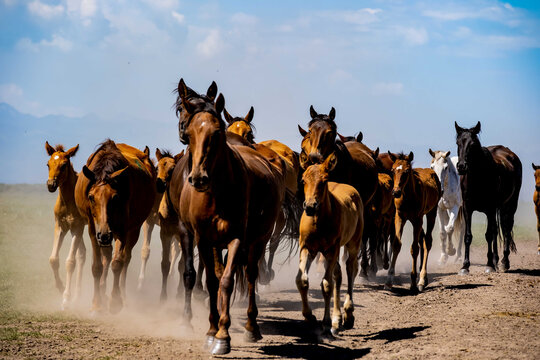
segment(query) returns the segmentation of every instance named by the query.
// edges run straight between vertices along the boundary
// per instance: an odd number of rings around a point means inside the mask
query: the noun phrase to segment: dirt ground
[[[295,265],[283,266],[280,271],[289,274],[269,286],[260,289],[259,322],[264,339],[256,344],[245,344],[242,339],[242,325],[245,320],[245,305],[238,301],[233,310],[232,339],[233,352],[223,358],[275,358],[338,359],[421,358],[534,359],[540,354],[540,256],[536,255],[535,242],[518,243],[519,253],[511,255],[511,272],[484,274],[485,248],[473,248],[471,275],[463,277],[456,274],[460,266],[452,263],[442,266],[432,265],[427,289],[422,294],[412,295],[408,292],[409,278],[406,268],[402,268],[401,283],[391,292],[383,290],[384,270],[378,273],[377,282],[366,286],[355,284],[356,321],[353,329],[341,333],[335,340],[317,343],[314,329],[310,329],[302,320],[299,294],[294,285]],[[4,320],[1,326],[0,354],[1,358],[163,358],[202,359],[212,357],[202,349],[202,341],[208,325],[206,308],[198,302],[194,309],[193,330],[188,333],[180,327],[178,303],[174,300],[159,308],[157,301],[144,300],[138,301],[135,294],[128,305],[119,315],[90,318],[84,307],[63,313],[53,312],[47,315],[19,314]],[[318,319],[322,318],[323,304],[317,272],[312,269],[311,278],[310,302]],[[406,250],[399,254],[405,264],[411,257]]]

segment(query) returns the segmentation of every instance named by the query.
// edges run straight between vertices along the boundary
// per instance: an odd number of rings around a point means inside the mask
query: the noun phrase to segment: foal
[[[330,327],[330,332],[335,335],[339,330],[342,320],[340,297],[340,291],[342,276],[339,260],[340,247],[344,246],[347,250],[346,270],[348,279],[346,300],[344,306],[345,313],[343,327],[348,330],[354,326],[353,283],[358,270],[358,255],[361,245],[364,222],[363,217],[364,209],[361,197],[354,187],[346,184],[337,183],[328,181],[330,172],[334,170],[338,158],[332,153],[323,163],[309,166],[303,176],[305,197],[304,208],[300,226],[300,257],[299,270],[296,277],[296,284],[302,299],[302,314],[308,322],[316,322],[308,303],[308,290],[309,286],[308,273],[311,263],[319,251],[323,255],[325,272],[321,285],[325,306],[323,322],[323,331],[327,334]],[[332,319],[330,315],[330,297],[333,290],[334,304]]]
[[[410,291],[423,290],[428,283],[427,270],[428,255],[432,245],[432,233],[437,213],[437,205],[441,196],[441,188],[440,183],[434,171],[430,169],[412,168],[413,155],[412,151],[408,156],[401,153],[396,155],[388,152],[394,163],[392,169],[394,176],[394,185],[393,192],[396,210],[395,223],[396,236],[392,244],[393,252],[385,288],[391,289],[395,270],[396,261],[402,245],[401,241],[404,225],[408,219],[413,225],[413,242],[411,246],[412,264]],[[417,257],[419,253],[419,245],[423,246],[422,252],[423,256],[419,282],[416,284],[417,274]],[[425,234],[422,228],[424,214],[427,220],[427,226]]]
[[[429,152],[433,159],[431,161],[431,167],[437,175],[441,184],[442,197],[439,202],[437,211],[440,231],[441,247],[441,256],[439,260],[439,264],[445,264],[449,256],[453,256],[456,252],[452,242],[452,237],[455,229],[457,229],[458,239],[457,237],[458,246],[457,255],[455,261],[457,262],[461,257],[461,249],[463,241],[464,229],[464,225],[461,207],[462,207],[462,199],[460,183],[460,178],[456,168],[458,161],[458,156],[449,158],[450,152],[433,151],[429,148]]]
[[[55,231],[53,248],[49,261],[53,271],[57,289],[63,293],[62,309],[69,305],[71,298],[71,291],[72,275],[77,264],[77,272],[75,298],[79,297],[81,289],[81,284],[82,272],[86,256],[86,249],[83,240],[83,233],[86,222],[85,218],[80,214],[75,204],[74,195],[75,186],[78,176],[74,169],[69,159],[77,153],[79,145],[65,151],[62,145],[57,145],[55,149],[46,142],[45,148],[50,157],[47,166],[49,170],[49,174],[47,185],[49,192],[55,192],[57,188],[60,188],[54,209],[55,219]],[[59,259],[58,255],[64,238],[69,230],[73,237],[70,249],[69,254],[66,260],[66,287],[64,288],[59,276]]]
[[[532,166],[535,173],[534,172],[535,180],[535,191],[533,196],[533,200],[535,205],[535,210],[537,218],[537,230],[539,235],[538,246],[538,255],[540,255],[540,165],[535,165],[533,162]]]

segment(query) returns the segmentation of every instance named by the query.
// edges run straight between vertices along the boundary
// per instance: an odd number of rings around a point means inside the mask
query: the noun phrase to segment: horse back
[[[298,189],[298,175],[300,170],[300,166],[298,154],[293,151],[286,145],[276,140],[269,140],[258,143],[265,146],[266,146],[274,151],[282,158],[285,163],[285,182],[287,187],[292,193],[296,193]]]
[[[376,191],[378,182],[377,172],[377,166],[373,157],[365,145],[355,141],[353,142],[348,142],[344,144],[345,149],[344,150],[348,152],[348,156],[343,156],[344,159],[350,156],[350,162],[341,164],[341,169],[350,173],[350,181],[337,181],[340,182],[344,182],[354,186],[361,196],[363,204],[366,205],[370,202]],[[344,161],[338,157],[338,167],[340,160]]]
[[[518,156],[507,147],[500,145],[488,146],[487,148],[492,155],[496,166],[496,170],[499,180],[497,191],[500,200],[499,204],[503,204],[514,198],[516,202],[521,187],[522,179],[522,165]]]

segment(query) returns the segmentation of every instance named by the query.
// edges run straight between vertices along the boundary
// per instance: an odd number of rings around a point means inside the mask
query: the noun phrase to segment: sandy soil
[[[316,329],[311,329],[302,321],[300,298],[294,284],[297,259],[279,269],[279,278],[271,285],[260,289],[259,322],[264,339],[256,344],[243,343],[242,337],[245,318],[245,306],[240,300],[234,305],[231,331],[233,352],[223,358],[259,358],[354,359],[406,358],[525,359],[539,358],[540,349],[540,256],[536,255],[534,241],[518,243],[519,253],[511,255],[511,272],[484,274],[485,246],[473,248],[471,274],[465,277],[456,275],[460,265],[451,263],[441,266],[432,264],[429,270],[430,284],[423,293],[414,296],[408,292],[410,255],[405,247],[400,255],[400,284],[391,293],[383,289],[385,271],[379,271],[376,282],[369,285],[355,285],[354,300],[356,305],[354,329],[342,332],[335,340],[317,343]],[[0,325],[0,358],[164,358],[204,359],[212,357],[201,347],[208,324],[206,310],[202,302],[194,305],[193,331],[180,327],[180,305],[173,298],[164,306],[158,306],[157,297],[144,297],[131,292],[127,307],[120,314],[89,318],[88,302],[63,313],[56,312],[16,313],[5,318]],[[310,302],[318,319],[322,319],[323,303],[317,271],[312,270],[310,277]],[[431,263],[438,257],[435,251]]]

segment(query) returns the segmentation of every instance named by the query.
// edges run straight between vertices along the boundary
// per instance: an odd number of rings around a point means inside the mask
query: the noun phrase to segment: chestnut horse
[[[287,190],[285,203],[278,217],[273,234],[269,242],[269,252],[268,261],[266,264],[263,257],[260,268],[265,270],[258,279],[261,284],[266,284],[275,277],[274,271],[272,268],[274,257],[278,247],[285,236],[294,241],[290,248],[292,252],[298,236],[298,232],[300,217],[302,213],[302,209],[297,198],[298,190],[298,179],[300,175],[300,167],[297,153],[293,151],[287,146],[276,140],[270,140],[261,142],[257,144],[254,141],[252,119],[255,112],[252,106],[245,117],[233,117],[224,108],[224,117],[228,124],[227,132],[232,132],[241,136],[251,143],[257,151],[258,151],[270,161],[273,161],[276,155],[283,161],[283,170],[285,174],[285,183]],[[290,228],[286,229],[285,224],[290,224]],[[286,220],[291,218],[291,222]]]
[[[428,283],[427,268],[428,257],[432,244],[432,234],[437,214],[437,206],[441,196],[441,187],[437,176],[432,169],[412,168],[412,162],[415,155],[411,151],[409,155],[397,154],[388,153],[393,162],[393,179],[394,185],[393,192],[396,211],[395,220],[395,238],[392,244],[392,258],[385,287],[390,290],[392,287],[396,261],[401,248],[403,228],[407,220],[413,224],[413,241],[411,247],[412,263],[410,291],[423,290]],[[417,260],[420,245],[422,249],[422,259],[420,279],[417,285]],[[425,214],[427,222],[426,231],[423,230],[423,218]]]
[[[342,319],[340,297],[342,274],[339,262],[339,254],[341,246],[347,249],[348,257],[346,261],[347,285],[347,294],[344,306],[345,313],[343,327],[350,330],[354,324],[353,284],[358,270],[358,256],[362,240],[363,224],[363,208],[362,200],[357,190],[352,186],[329,181],[330,174],[334,169],[338,160],[335,154],[330,154],[323,163],[309,166],[303,174],[305,201],[300,227],[300,253],[299,270],[296,277],[296,284],[302,298],[302,314],[309,323],[317,323],[308,303],[308,293],[309,285],[308,272],[312,261],[319,252],[322,254],[325,272],[321,284],[325,305],[324,317],[322,322],[324,335],[328,335],[328,329],[333,336],[340,330]],[[330,318],[330,299],[332,291],[334,296],[334,306],[332,316]]]
[[[79,177],[75,190],[75,200],[80,213],[86,216],[88,223],[88,230],[93,250],[93,260],[92,271],[94,279],[93,311],[100,311],[102,307],[102,293],[105,289],[106,272],[111,256],[111,248],[114,239],[114,254],[111,265],[114,277],[113,287],[109,307],[112,314],[121,310],[125,296],[126,273],[131,257],[131,252],[138,239],[141,227],[151,211],[155,200],[156,176],[154,166],[146,154],[135,148],[125,144],[116,144],[111,140],[107,140],[91,155],[83,169],[84,176]]]
[[[536,165],[532,162],[532,167],[534,171],[535,183],[535,191],[533,197],[533,201],[535,206],[535,210],[537,218],[537,229],[539,237],[538,243],[538,247],[537,252],[539,256],[540,254],[540,165]]]
[[[86,248],[83,241],[83,233],[86,220],[79,212],[75,203],[74,193],[78,175],[74,170],[70,160],[77,153],[79,145],[65,151],[63,145],[57,145],[55,149],[46,142],[45,148],[50,158],[47,164],[49,172],[47,183],[48,192],[54,192],[59,188],[58,196],[54,207],[55,223],[54,240],[52,252],[49,261],[55,277],[56,286],[60,292],[63,292],[62,308],[65,309],[69,304],[71,300],[71,292],[72,276],[76,266],[77,270],[75,292],[75,300],[80,296],[82,273],[86,257]],[[64,238],[69,230],[73,236],[68,256],[66,260],[66,286],[64,287],[59,275],[59,253]]]
[[[522,165],[518,156],[509,149],[500,145],[485,147],[481,145],[478,136],[481,129],[480,121],[475,127],[468,129],[461,128],[456,121],[455,126],[457,134],[456,140],[459,160],[457,164],[458,171],[461,176],[461,188],[463,199],[463,213],[465,224],[465,235],[464,239],[465,247],[464,262],[459,274],[468,275],[470,263],[469,254],[472,238],[471,223],[473,211],[479,211],[485,213],[488,221],[485,237],[488,245],[486,272],[496,271],[498,267],[497,235],[500,227],[504,240],[504,247],[502,263],[503,271],[507,271],[510,267],[509,256],[511,250],[516,251],[513,234],[514,215],[517,209],[519,196],[522,180]]]
[[[214,355],[230,353],[230,316],[229,311],[235,276],[241,291],[246,289],[243,281],[247,280],[249,300],[245,337],[249,341],[256,341],[262,338],[256,319],[258,312],[256,304],[255,289],[258,273],[258,265],[274,227],[285,193],[284,176],[275,165],[251,147],[240,145],[232,145],[228,142],[225,122],[220,118],[224,107],[224,97],[220,93],[215,102],[203,96],[193,96],[181,78],[178,88],[177,112],[180,119],[180,135],[189,143],[186,165],[174,170],[172,186],[175,178],[187,175],[187,182],[183,182],[179,204],[180,218],[197,245],[206,270],[206,281],[210,299],[209,327],[206,344]],[[225,249],[228,249],[225,264],[220,253]],[[182,240],[182,250],[189,248]],[[191,310],[185,310],[185,315],[191,316]],[[193,273],[193,269],[188,269],[188,277]],[[186,287],[193,286],[190,280]]]

